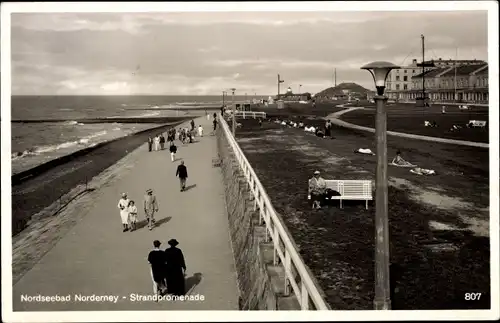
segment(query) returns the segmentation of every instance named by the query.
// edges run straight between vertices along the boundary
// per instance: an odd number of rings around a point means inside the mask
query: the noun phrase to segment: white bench
[[[486,126],[486,121],[480,120],[469,120],[469,125],[473,127],[480,127],[482,128]]]
[[[325,180],[326,184],[326,188],[336,191],[341,194],[338,196],[332,196],[329,200],[340,200],[340,206],[342,209],[342,200],[366,200],[366,209],[368,209],[368,201],[373,200],[372,187],[372,180]],[[312,196],[308,195],[308,199],[310,200]]]

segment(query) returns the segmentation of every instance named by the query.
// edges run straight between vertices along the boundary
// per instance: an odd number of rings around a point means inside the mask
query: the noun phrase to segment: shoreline
[[[23,231],[32,217],[59,200],[69,192],[80,185],[84,185],[133,151],[143,145],[149,136],[177,126],[185,121],[160,126],[142,131],[129,136],[121,137],[95,146],[85,150],[81,150],[69,155],[64,156],[26,171],[12,176],[12,237]],[[48,191],[46,187],[52,187]]]

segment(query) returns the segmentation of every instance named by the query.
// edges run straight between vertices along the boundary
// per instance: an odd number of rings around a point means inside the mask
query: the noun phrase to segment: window
[[[406,68],[404,71],[405,75],[407,72]]]
[[[404,76],[403,79],[405,82],[408,81],[408,76]],[[405,71],[406,73],[406,70]]]
[[[398,84],[396,84],[396,90],[400,90],[400,85]]]
[[[414,70],[413,68],[412,73],[415,73],[415,69]]]
[[[391,88],[391,83],[388,83],[387,86],[387,90],[390,90]]]
[[[405,90],[409,89],[407,88],[407,84],[404,84],[403,87],[404,91]]]
[[[400,77],[398,74],[396,77],[396,81],[400,81]]]
[[[398,69],[397,69],[396,72],[398,75],[400,70]]]

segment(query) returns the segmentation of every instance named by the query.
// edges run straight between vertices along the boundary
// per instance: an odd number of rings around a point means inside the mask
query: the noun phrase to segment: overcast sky
[[[231,12],[151,13],[126,14],[122,13],[19,13],[11,15],[12,37],[12,94],[117,94],[218,95],[227,88],[236,87],[238,93],[277,94],[276,75],[281,73],[285,87],[290,86],[295,92],[302,83],[302,90],[314,93],[332,85],[333,68],[337,68],[337,82],[355,82],[368,88],[373,88],[373,82],[368,72],[358,69],[364,64],[377,60],[384,60],[399,64],[409,64],[413,58],[421,59],[421,33],[426,36],[426,58],[455,58],[457,47],[459,59],[487,59],[487,11],[463,11],[457,12]]]

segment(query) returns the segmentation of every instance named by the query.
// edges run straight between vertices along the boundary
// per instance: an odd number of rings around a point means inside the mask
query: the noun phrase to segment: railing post
[[[289,296],[290,292],[290,280],[288,277],[288,271],[291,275],[292,273],[291,266],[291,262],[290,253],[285,249],[284,251],[285,255],[284,267],[285,269],[285,281],[284,292],[284,296]]]
[[[273,260],[273,264],[275,267],[278,263],[278,254],[279,242],[280,242],[278,230],[277,226],[274,222],[273,225],[273,243],[274,247]]]
[[[304,282],[301,282],[301,310],[308,310],[309,308],[309,297],[306,286],[305,286]]]

